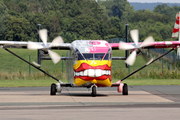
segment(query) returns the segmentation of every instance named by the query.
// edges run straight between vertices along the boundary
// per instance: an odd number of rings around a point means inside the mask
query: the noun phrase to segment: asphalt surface
[[[0,88],[0,119],[5,120],[13,119],[21,120],[28,119],[26,120],[43,119],[63,120],[71,119],[75,120],[84,119],[88,120],[93,119],[100,119],[107,120],[111,119],[146,120],[158,120],[160,119],[167,120],[171,119],[176,120],[180,120],[180,86],[129,86],[129,95],[127,96],[117,93],[117,88],[101,88],[97,89],[97,97],[91,97],[91,91],[89,91],[85,88],[63,88],[62,93],[59,93],[55,96],[50,96],[50,87],[39,87],[5,88]]]

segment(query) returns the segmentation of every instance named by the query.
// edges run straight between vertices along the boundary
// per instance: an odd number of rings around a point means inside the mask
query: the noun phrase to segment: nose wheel
[[[96,85],[92,86],[92,94],[91,92],[92,96],[92,97],[96,97],[96,86],[94,86]]]

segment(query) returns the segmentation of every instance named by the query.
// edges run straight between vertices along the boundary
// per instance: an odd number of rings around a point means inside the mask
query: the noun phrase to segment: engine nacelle
[[[60,83],[56,83],[56,88],[57,92],[61,92],[62,91],[62,87],[61,87]]]
[[[39,50],[40,55],[43,57],[47,57],[49,54],[47,50]]]
[[[124,84],[122,83],[121,82],[117,90],[118,93],[122,93],[123,92],[123,88]]]
[[[141,55],[142,54],[142,50],[140,49],[136,49],[136,50],[137,56]],[[133,50],[130,50],[130,54],[135,50],[135,49],[131,49]]]

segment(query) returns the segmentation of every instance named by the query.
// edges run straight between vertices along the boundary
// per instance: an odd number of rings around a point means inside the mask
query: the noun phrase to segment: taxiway
[[[97,89],[97,97],[91,97],[91,92],[84,88],[63,88],[62,94],[58,92],[56,96],[50,96],[50,87],[32,87],[10,88],[0,88],[0,118],[3,119],[54,119],[84,119],[88,120],[93,119],[102,119],[106,120],[111,119],[126,119],[141,120],[162,119],[166,120],[173,119],[173,120],[177,119],[179,120],[180,114],[180,86],[129,86],[129,96],[124,96],[118,93],[117,92],[116,88],[101,88]]]

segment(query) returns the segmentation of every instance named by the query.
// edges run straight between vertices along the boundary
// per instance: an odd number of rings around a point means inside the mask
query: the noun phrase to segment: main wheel
[[[56,84],[52,83],[51,86],[50,96],[51,95],[56,95],[57,90],[56,89]]]
[[[124,84],[123,89],[123,95],[128,95],[128,86],[125,82]]]
[[[92,97],[96,97],[96,86],[93,86],[92,89]]]

